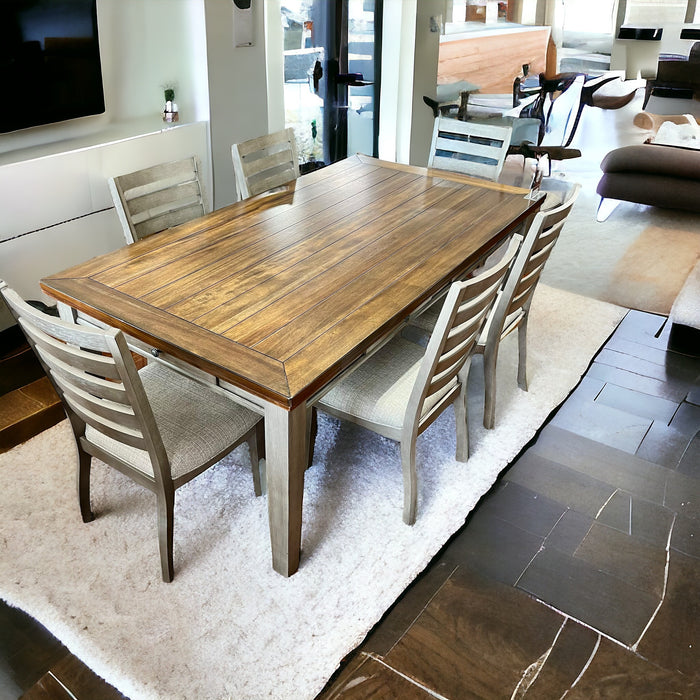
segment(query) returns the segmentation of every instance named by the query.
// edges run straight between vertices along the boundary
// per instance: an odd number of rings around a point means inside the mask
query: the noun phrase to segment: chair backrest
[[[127,242],[131,243],[152,234],[189,221],[206,213],[205,199],[200,177],[200,169],[197,157],[190,157],[176,161],[157,165],[127,174],[110,178],[109,184],[115,206],[124,230]]]
[[[122,332],[116,329],[100,329],[77,325],[45,314],[29,305],[0,279],[0,291],[64,403],[77,437],[84,437],[85,423],[110,438],[130,447],[148,451],[154,466],[154,476],[157,483],[170,478],[169,463],[147,396]]]
[[[580,185],[576,183],[570,191],[566,201],[560,205],[536,215],[524,239],[521,247],[494,307],[488,330],[487,343],[497,342],[515,328],[528,309],[543,269],[558,239],[559,235],[580,191]]]
[[[432,423],[449,404],[453,402],[460,390],[458,375],[473,353],[483,327],[505,276],[522,242],[522,236],[514,235],[502,259],[495,265],[472,279],[452,283],[427,346],[405,416],[403,431],[414,429],[419,434]]]
[[[232,145],[232,157],[235,176],[240,197],[244,199],[284,185],[299,177],[299,168],[295,135],[292,127],[241,143]]]
[[[508,126],[489,125],[471,121],[462,121],[439,116],[435,121],[430,152],[429,165],[431,167],[463,173],[492,180],[497,180],[501,172],[511,140],[512,127]]]

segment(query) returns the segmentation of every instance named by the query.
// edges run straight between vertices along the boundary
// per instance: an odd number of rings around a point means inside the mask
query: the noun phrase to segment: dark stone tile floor
[[[357,649],[319,698],[483,698],[700,697],[700,358],[667,351],[668,331],[665,318],[631,310],[595,359],[582,382],[471,515],[467,523]]]

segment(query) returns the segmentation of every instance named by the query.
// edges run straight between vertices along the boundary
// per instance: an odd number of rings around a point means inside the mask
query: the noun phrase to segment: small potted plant
[[[177,122],[179,119],[178,107],[175,101],[175,92],[174,87],[165,87],[164,90],[165,106],[163,112],[163,121],[168,122]]]

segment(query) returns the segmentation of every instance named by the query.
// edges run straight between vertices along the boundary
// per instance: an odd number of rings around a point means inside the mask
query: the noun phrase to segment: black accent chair
[[[659,97],[689,99],[700,99],[700,42],[695,42],[691,48],[687,59],[681,59],[677,56],[660,56],[657,66],[656,78],[647,80],[644,100],[642,108],[645,109],[649,98],[653,95]]]

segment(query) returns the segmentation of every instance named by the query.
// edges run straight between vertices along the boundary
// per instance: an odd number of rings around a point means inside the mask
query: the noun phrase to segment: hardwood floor
[[[17,325],[0,332],[0,452],[6,451],[62,420],[65,414],[57,396],[41,367]]]

